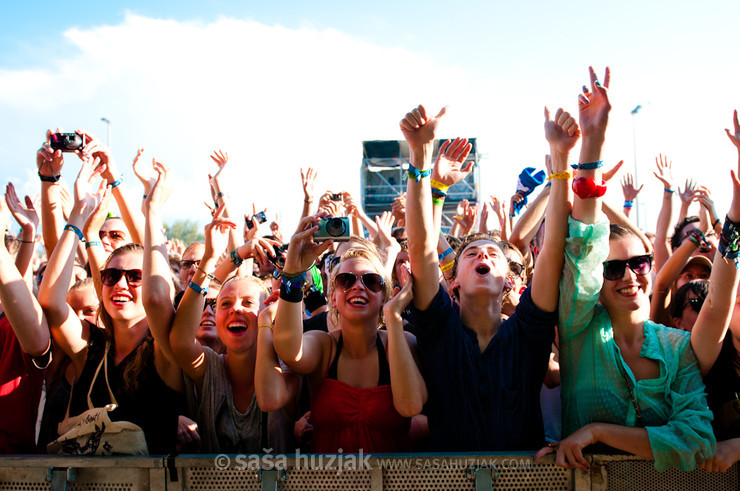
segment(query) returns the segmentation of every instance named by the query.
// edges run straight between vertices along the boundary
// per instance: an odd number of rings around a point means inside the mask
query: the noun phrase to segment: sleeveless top
[[[312,443],[314,452],[323,453],[358,453],[361,449],[364,453],[379,452],[400,452],[409,450],[409,431],[411,418],[402,417],[394,408],[390,382],[390,371],[383,344],[378,333],[376,340],[379,363],[379,375],[378,386],[371,388],[359,388],[353,387],[337,379],[337,367],[343,344],[341,333],[337,342],[337,352],[328,372],[311,401],[311,423],[314,428]]]
[[[141,427],[144,433],[150,455],[175,453],[177,438],[178,414],[184,414],[185,404],[184,394],[179,393],[167,386],[156,371],[153,354],[148,356],[139,375],[139,383],[136,391],[132,393],[125,391],[123,376],[125,368],[135,359],[136,348],[116,366],[114,359],[114,350],[111,349],[108,356],[108,376],[111,389],[120,407],[108,414],[113,421],[129,421]],[[94,374],[104,354],[106,341],[104,331],[97,328],[91,328],[87,358],[79,380],[75,381],[71,395],[70,416],[78,415],[88,409],[87,396]],[[98,376],[90,396],[94,407],[101,407],[111,402],[104,376]]]

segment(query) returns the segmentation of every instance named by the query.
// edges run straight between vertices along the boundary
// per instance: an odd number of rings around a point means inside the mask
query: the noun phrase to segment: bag
[[[71,401],[71,396],[64,419],[59,424],[58,431],[61,436],[47,445],[48,454],[79,455],[148,455],[148,449],[143,430],[136,424],[125,421],[112,421],[108,413],[114,411],[118,406],[109,384],[108,379],[107,362],[109,347],[107,343],[103,359],[97,368],[90,386],[87,397],[89,409],[81,414],[70,418],[69,413]],[[91,392],[100,371],[103,366],[106,384],[112,403],[99,408],[94,408],[91,399]]]

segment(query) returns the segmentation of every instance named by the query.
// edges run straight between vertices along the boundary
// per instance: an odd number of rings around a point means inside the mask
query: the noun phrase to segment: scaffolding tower
[[[405,192],[408,178],[409,152],[408,143],[404,140],[374,140],[363,142],[363,157],[361,173],[362,204],[367,215],[372,218],[391,208],[394,199]],[[472,172],[463,180],[450,187],[443,209],[442,225],[445,230],[453,223],[452,217],[456,214],[457,204],[465,198],[472,204],[479,201],[479,157],[476,138],[467,139],[472,145],[472,149],[463,166],[467,165],[471,161],[475,163]],[[433,162],[435,162],[439,148],[447,139],[434,141]]]

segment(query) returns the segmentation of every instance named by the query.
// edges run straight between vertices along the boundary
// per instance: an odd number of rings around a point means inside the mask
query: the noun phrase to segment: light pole
[[[632,116],[633,128],[633,138],[634,160],[634,185],[636,189],[639,183],[638,178],[637,156],[636,137],[636,117],[642,106],[638,104],[631,112]],[[635,201],[635,206],[636,224],[639,229],[640,227],[640,217],[639,194]]]
[[[107,136],[106,144],[110,149],[111,145],[111,121],[105,117],[101,117],[101,122],[102,120],[105,124],[106,122]]]

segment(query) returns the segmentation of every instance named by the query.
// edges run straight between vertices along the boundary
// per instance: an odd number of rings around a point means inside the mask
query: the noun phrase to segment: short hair
[[[481,240],[489,241],[498,247],[503,251],[501,244],[493,235],[486,233],[473,233],[464,237],[464,238],[456,250],[456,255],[452,269],[452,276],[456,277],[458,262],[458,260],[468,246],[474,242]]]
[[[700,221],[700,218],[697,216],[688,216],[684,218],[684,219],[677,223],[674,229],[674,232],[670,240],[671,249],[674,250],[681,246],[681,244],[683,241],[684,237],[681,236],[681,232],[683,228],[690,224],[695,223]]]
[[[709,280],[703,280],[702,279],[689,281],[678,289],[673,297],[669,307],[669,311],[672,318],[677,318],[681,317],[684,307],[685,309],[689,291],[693,292],[700,299],[705,300],[709,291]]]
[[[92,286],[94,286],[94,281],[92,277],[87,277],[77,281],[69,288],[68,292],[80,290],[87,287]]]

